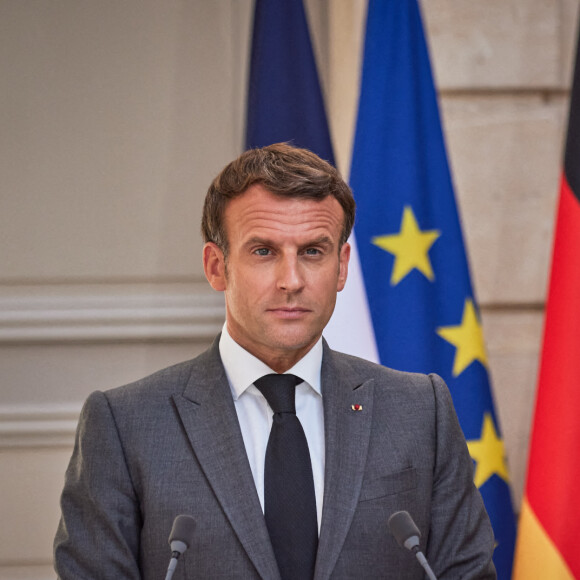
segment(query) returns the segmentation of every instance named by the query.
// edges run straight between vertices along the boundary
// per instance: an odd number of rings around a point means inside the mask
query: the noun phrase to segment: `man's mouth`
[[[283,306],[285,307],[273,308],[267,310],[275,315],[275,316],[286,319],[296,319],[301,317],[311,311],[306,308],[295,306],[297,307],[293,307]]]

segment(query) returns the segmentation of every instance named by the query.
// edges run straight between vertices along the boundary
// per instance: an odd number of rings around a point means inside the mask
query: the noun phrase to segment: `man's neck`
[[[245,344],[243,340],[239,340],[228,330],[231,338],[240,346],[245,350],[261,361],[277,373],[281,374],[289,370],[310,352],[320,339],[320,336],[306,346],[294,350],[263,348],[255,347]]]

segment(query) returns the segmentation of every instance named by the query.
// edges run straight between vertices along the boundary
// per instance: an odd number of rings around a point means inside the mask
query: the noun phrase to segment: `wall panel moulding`
[[[77,405],[69,405],[62,403],[49,406],[45,405],[36,407],[23,405],[13,406],[0,406],[0,451],[4,449],[23,448],[72,447],[78,418],[81,408]]]
[[[191,340],[207,340],[213,338],[221,329],[224,319],[223,295],[219,294],[157,294],[145,295],[141,293],[130,295],[83,295],[9,296],[0,297],[0,344],[12,344],[68,342],[168,341]]]

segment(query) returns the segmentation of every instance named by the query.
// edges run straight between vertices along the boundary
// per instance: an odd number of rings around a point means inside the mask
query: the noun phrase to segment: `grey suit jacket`
[[[90,395],[82,411],[61,502],[63,514],[55,540],[55,567],[60,579],[164,579],[170,555],[167,538],[176,514],[190,514],[198,521],[194,544],[181,558],[174,579],[280,579],[245,450],[229,387],[216,343],[198,358],[166,369],[131,385]],[[393,578],[409,580],[423,578],[422,570],[411,554],[398,546],[387,529],[387,520],[395,510],[408,510],[423,533],[422,546],[439,580],[465,578],[494,578],[492,530],[480,496],[472,481],[472,464],[446,387],[439,377],[398,372],[329,350],[325,343],[322,370],[326,454],[324,502],[315,580]]]

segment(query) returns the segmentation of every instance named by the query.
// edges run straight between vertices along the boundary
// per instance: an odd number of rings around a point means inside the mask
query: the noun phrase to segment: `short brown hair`
[[[213,181],[209,188],[205,199],[201,226],[204,242],[214,242],[227,256],[228,250],[228,242],[224,222],[225,209],[228,202],[246,192],[248,188],[255,184],[260,184],[271,193],[285,197],[295,197],[322,200],[331,195],[339,202],[344,212],[343,227],[340,240],[340,248],[347,240],[354,224],[355,212],[355,202],[349,187],[344,181],[336,168],[307,149],[298,148],[285,143],[279,143],[268,146],[249,150],[227,165]]]

